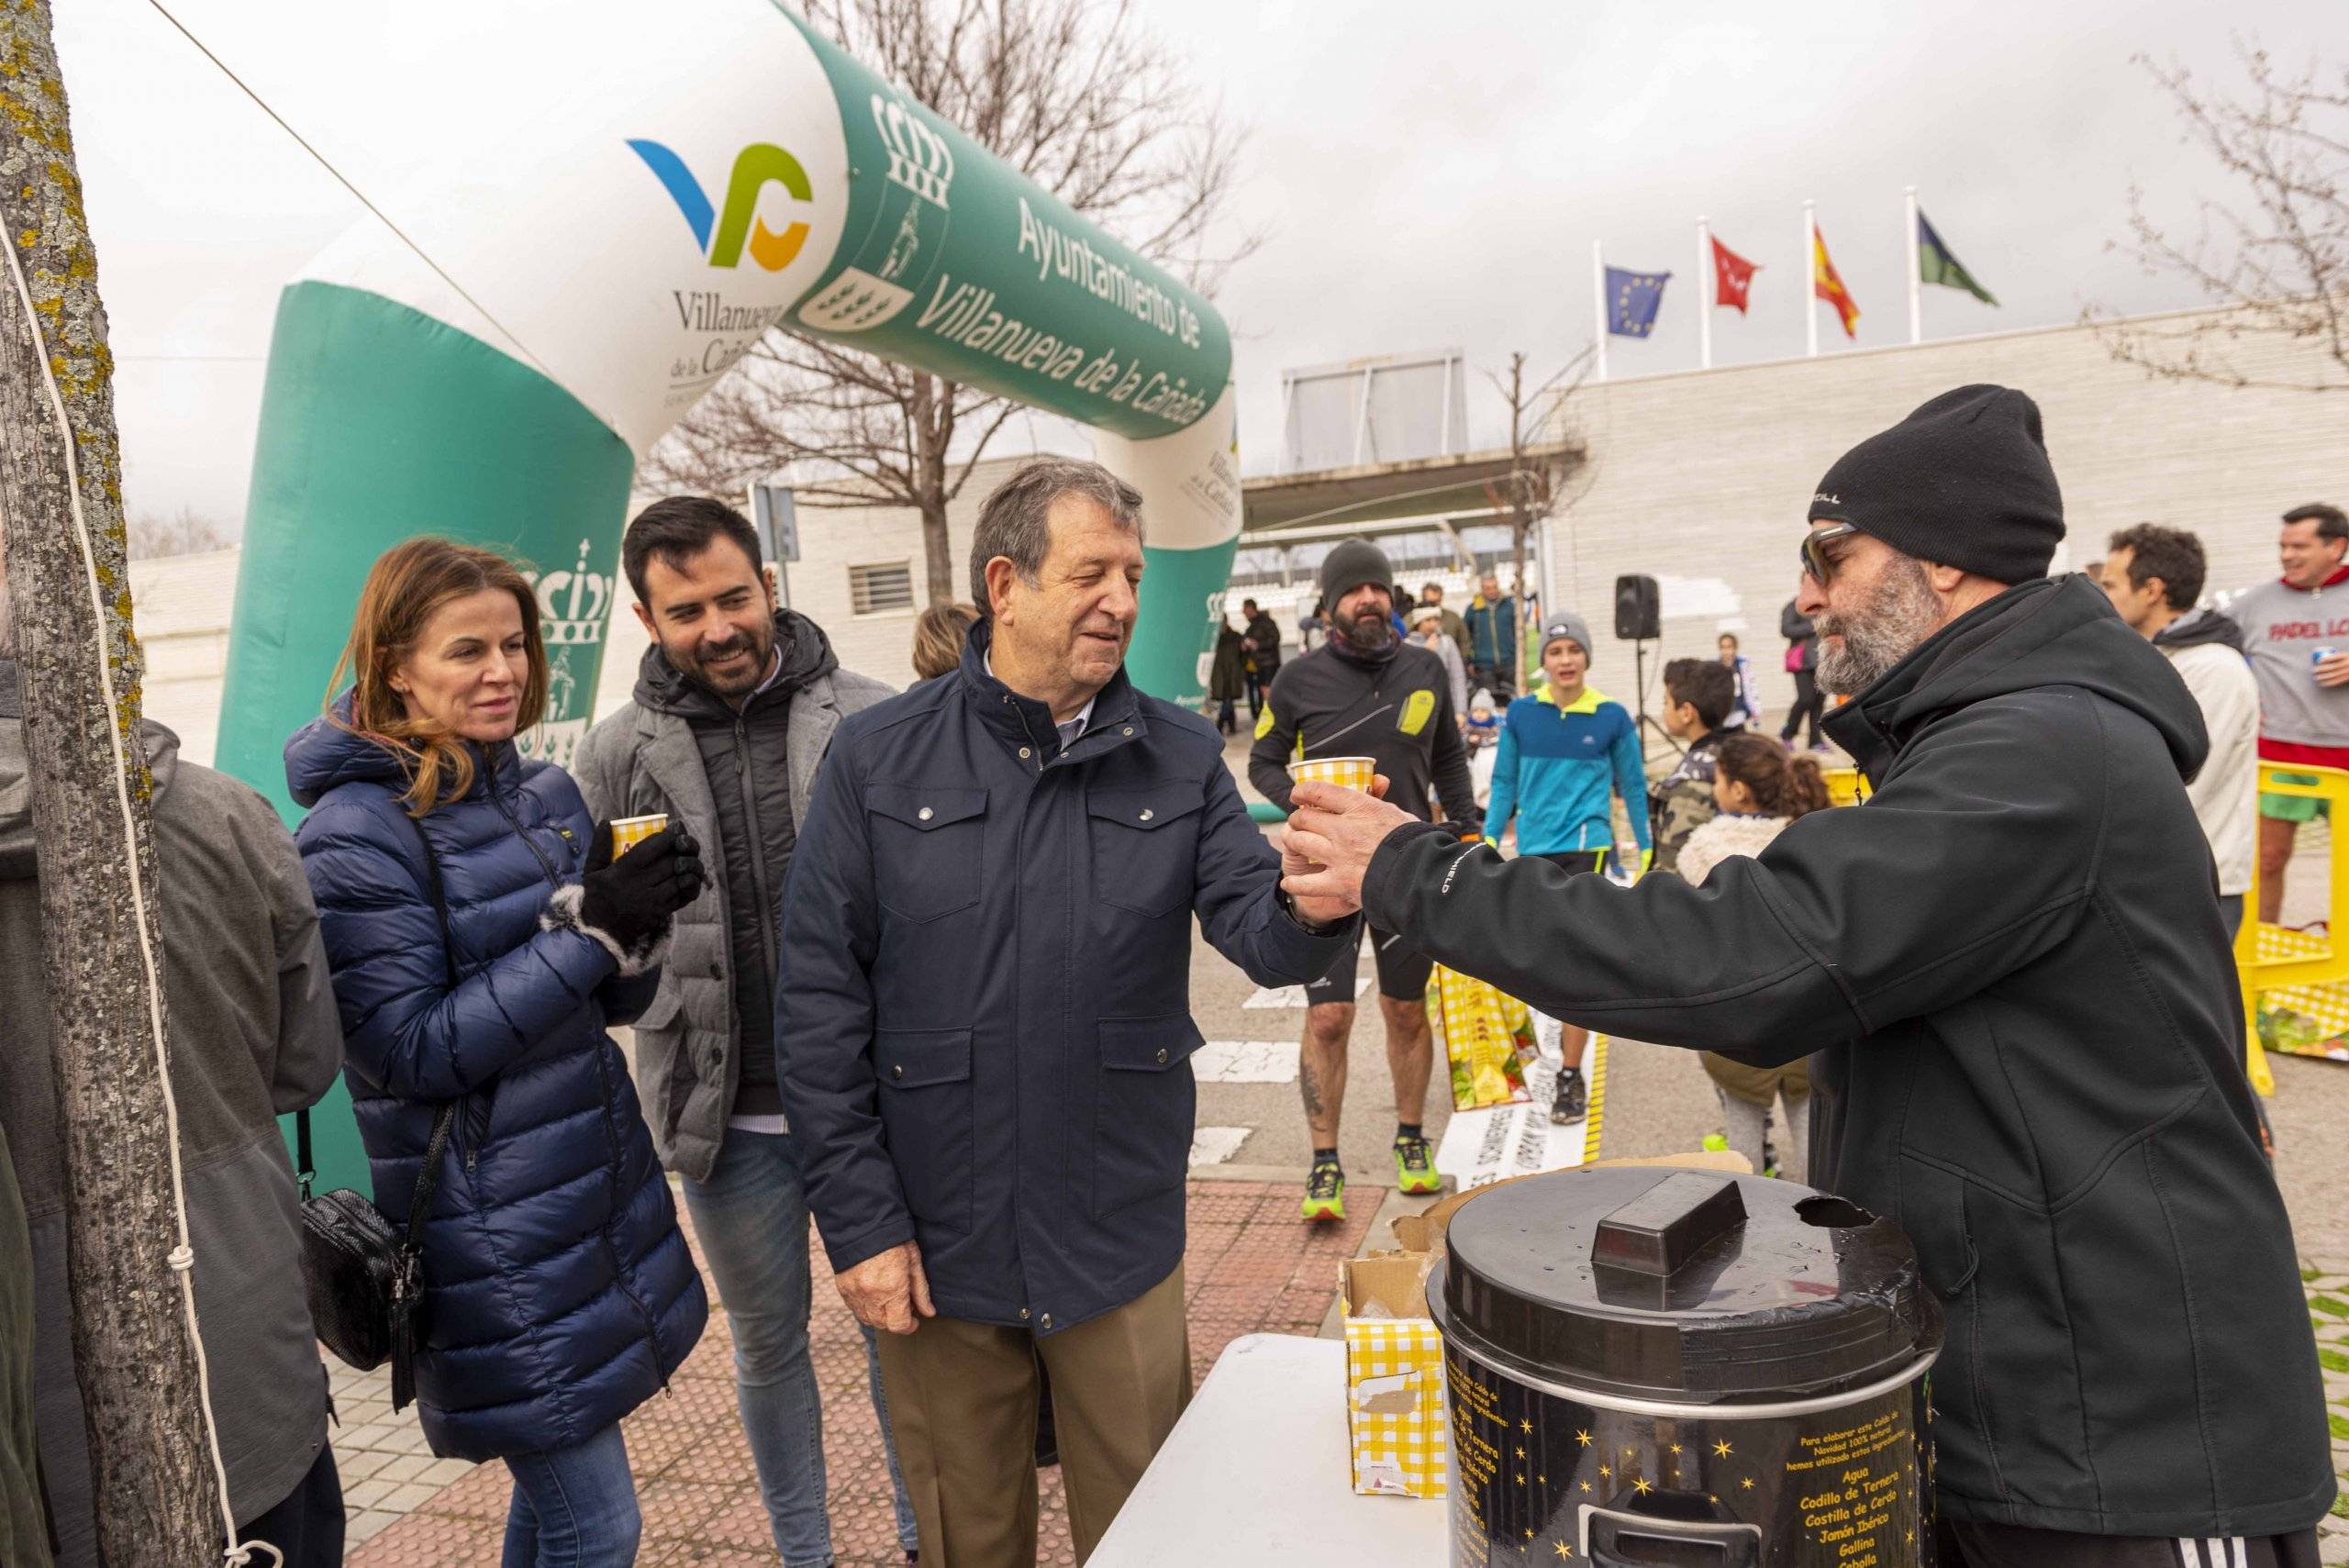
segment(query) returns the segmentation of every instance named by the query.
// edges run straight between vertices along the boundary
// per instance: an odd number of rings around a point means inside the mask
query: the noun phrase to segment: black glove
[[[610,826],[607,822],[596,824],[594,842],[575,899],[559,895],[552,914],[557,924],[571,923],[611,950],[626,975],[639,973],[662,961],[674,914],[694,901],[703,889],[705,876],[696,844],[682,825],[674,823],[615,859]],[[560,919],[565,914],[574,915],[575,922]]]

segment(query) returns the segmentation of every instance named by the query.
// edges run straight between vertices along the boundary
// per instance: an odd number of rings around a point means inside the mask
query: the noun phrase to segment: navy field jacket
[[[1171,1273],[1181,1260],[1195,1088],[1188,1059],[1201,1042],[1187,996],[1194,914],[1209,942],[1263,985],[1299,984],[1324,973],[1358,938],[1353,922],[1309,935],[1281,905],[1276,854],[1247,815],[1214,729],[1202,718],[1133,690],[1122,672],[1097,696],[1089,728],[1063,752],[1047,707],[1012,694],[986,672],[986,625],[974,628],[959,671],[842,720],[818,781],[785,893],[776,1034],[779,1083],[798,1144],[811,1207],[836,1270],[916,1240],[941,1315],[1052,1333],[1130,1301]]]

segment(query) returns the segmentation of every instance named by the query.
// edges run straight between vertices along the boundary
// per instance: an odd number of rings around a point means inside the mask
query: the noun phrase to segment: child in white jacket
[[[1752,734],[1723,739],[1716,748],[1713,790],[1719,814],[1695,829],[1678,853],[1677,872],[1691,884],[1701,884],[1716,863],[1733,855],[1758,856],[1794,818],[1831,804],[1820,765],[1809,756],[1788,757],[1776,742]],[[1806,1174],[1810,1088],[1806,1060],[1774,1068],[1754,1067],[1707,1051],[1700,1058],[1721,1099],[1728,1146],[1745,1156],[1757,1174],[1765,1169],[1765,1135],[1771,1110],[1783,1100],[1787,1139],[1778,1156],[1778,1173],[1798,1182]]]

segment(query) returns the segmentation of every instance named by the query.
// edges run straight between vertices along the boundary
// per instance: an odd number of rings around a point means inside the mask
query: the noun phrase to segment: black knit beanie
[[[1912,558],[1958,568],[2008,585],[2044,576],[2065,531],[2059,487],[2045,450],[2040,412],[2031,398],[2018,391],[1987,384],[1955,388],[1921,405],[1903,421],[1854,447],[1831,467],[1819,486],[1808,512],[1809,521],[1847,521]]]
[[[1321,598],[1326,611],[1333,617],[1343,595],[1364,584],[1375,584],[1391,588],[1394,573],[1386,553],[1365,539],[1354,538],[1336,545],[1324,559],[1320,570]]]

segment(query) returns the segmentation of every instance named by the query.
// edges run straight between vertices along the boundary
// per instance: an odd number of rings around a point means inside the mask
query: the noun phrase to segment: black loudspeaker
[[[1615,579],[1615,637],[1625,641],[1660,639],[1660,596],[1657,580],[1651,575],[1627,574]]]

